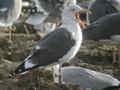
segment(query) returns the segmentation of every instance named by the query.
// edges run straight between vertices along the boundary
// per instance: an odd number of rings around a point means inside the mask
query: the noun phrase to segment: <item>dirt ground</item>
[[[1,32],[0,35],[0,90],[87,90],[85,89],[81,89],[79,85],[66,84],[62,85],[63,84],[57,84],[53,82],[52,73],[52,72],[41,69],[43,70],[40,70],[36,69],[31,71],[28,73],[22,76],[17,77],[17,79],[13,79],[8,77],[10,72],[12,72],[28,55],[30,51],[36,43],[40,38],[36,31],[37,30],[34,30],[32,26],[23,24],[16,25],[17,28],[15,34],[14,32],[14,36],[12,33],[12,43],[9,42],[9,34],[7,33]],[[120,44],[119,42],[107,41],[98,41],[100,42],[94,41],[85,41],[82,46],[79,52],[76,57],[72,60],[71,60],[69,64],[72,65],[79,66],[102,72],[107,73],[119,79],[120,79],[120,57],[119,52],[120,48]],[[29,32],[27,30],[28,28]]]

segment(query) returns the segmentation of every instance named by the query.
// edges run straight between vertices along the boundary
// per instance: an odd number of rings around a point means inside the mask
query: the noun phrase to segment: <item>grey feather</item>
[[[40,66],[44,66],[54,63],[59,62],[59,59],[63,57],[66,53],[67,54],[70,49],[74,46],[75,42],[71,36],[71,33],[69,32],[64,28],[60,28],[50,33],[42,39],[39,41],[38,42],[31,52],[29,56],[25,59],[24,63],[19,66],[18,67],[15,71],[16,74],[25,72],[36,67]],[[27,68],[25,67],[26,62],[32,65],[31,66],[30,68],[30,66]]]
[[[107,15],[103,17],[92,23],[90,24],[92,25],[88,25],[83,31],[82,29],[83,33],[83,39],[86,40],[96,40],[107,39],[111,39],[109,38],[113,35],[114,35],[118,34],[116,35],[120,34],[120,29],[119,31],[120,27],[120,24],[119,26],[120,20],[120,13],[116,13],[108,15]]]
[[[88,19],[90,23],[94,22],[95,21],[101,17],[103,16],[117,12],[117,9],[116,11],[115,7],[112,6],[111,2],[109,2],[106,0],[94,0],[96,1],[92,2],[92,6],[91,3],[89,8],[91,11],[93,13],[88,16],[89,19]]]
[[[113,77],[109,75],[104,73],[98,72],[88,69],[80,67],[70,66],[68,67],[64,67],[62,68],[63,80],[65,82],[70,82],[74,84],[79,84],[81,88],[91,88],[93,90],[101,90],[108,87],[116,86],[116,87],[120,85],[120,81]],[[110,90],[109,88],[108,90]]]

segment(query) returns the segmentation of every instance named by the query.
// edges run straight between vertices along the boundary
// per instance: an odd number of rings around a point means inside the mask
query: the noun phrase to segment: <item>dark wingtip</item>
[[[120,88],[120,84],[119,83],[118,88]]]
[[[120,88],[120,84],[117,86],[112,86],[102,89],[103,90],[115,90]]]

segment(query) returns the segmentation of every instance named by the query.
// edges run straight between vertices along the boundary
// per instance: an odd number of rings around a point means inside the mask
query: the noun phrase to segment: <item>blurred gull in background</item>
[[[0,0],[0,27],[5,27],[12,26],[12,25],[19,17],[21,12],[22,4],[22,0]]]
[[[76,4],[76,0],[46,0],[48,1],[40,0],[32,0],[35,4],[35,5],[38,9],[39,13],[36,14],[31,16],[31,17],[26,20],[26,23],[34,25],[34,28],[38,30],[40,30],[40,31],[43,35],[47,35],[49,32],[53,31],[56,27],[60,25],[61,17],[61,10],[64,5],[70,5],[71,3],[74,4],[72,3]]]
[[[67,67],[63,67],[62,70],[63,82],[66,83],[70,83],[80,85],[80,88],[88,88],[94,90],[111,90],[111,89],[113,90],[115,88],[120,88],[120,81],[113,77],[109,75],[104,73],[98,72],[88,69],[80,67],[74,66],[65,66]],[[59,68],[59,65],[55,65],[54,67],[56,76],[55,78],[55,82],[58,83],[59,77],[58,79],[59,73],[57,69]]]
[[[83,31],[82,29],[83,33],[83,39],[86,40],[100,40],[107,39],[111,39],[111,38],[115,40],[115,35],[117,35],[118,38],[118,35],[120,35],[120,13],[112,13],[114,14],[107,15],[100,18],[94,22],[87,26],[86,25],[86,29],[85,27]],[[116,41],[117,40],[119,40],[120,38],[120,37],[117,39],[116,37]]]
[[[88,15],[87,13],[87,23],[88,25],[93,22],[100,18],[100,17],[104,17],[103,16],[117,12],[119,12],[120,10],[120,0],[92,0],[89,2],[88,9],[91,10],[92,14]]]

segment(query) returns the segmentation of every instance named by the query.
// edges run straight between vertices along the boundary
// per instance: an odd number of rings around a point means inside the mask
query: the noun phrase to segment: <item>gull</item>
[[[73,4],[69,5],[65,5],[63,9],[61,9],[62,11],[62,25],[55,30],[44,37],[40,40],[38,42],[33,49],[29,55],[24,61],[23,63],[18,66],[16,70],[12,73],[11,74],[10,76],[16,76],[18,74],[23,74],[28,71],[35,68],[40,67],[56,64],[56,63],[61,64],[65,62],[69,61],[73,58],[74,58],[77,53],[78,52],[82,42],[82,30],[79,24],[80,24],[80,21],[78,17],[79,13],[84,13],[89,12],[89,11],[85,9],[85,10],[77,5]]]
[[[86,68],[75,66],[66,66],[62,68],[62,72],[63,80],[64,83],[70,83],[80,85],[81,88],[89,88],[91,90],[112,90],[116,88],[116,89],[119,88],[120,88],[120,81],[117,79],[108,74],[103,73],[92,70]],[[59,65],[55,65],[57,66],[54,66],[56,76],[54,81],[55,81],[57,84],[59,80],[58,76],[59,78],[59,73],[57,69],[59,69]]]

